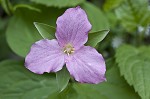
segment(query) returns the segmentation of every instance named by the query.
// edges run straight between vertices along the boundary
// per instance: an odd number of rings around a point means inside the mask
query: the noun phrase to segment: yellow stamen
[[[64,49],[64,54],[65,52],[68,56],[73,53],[74,53],[75,49],[74,48],[71,44],[67,44],[64,48],[63,51]]]

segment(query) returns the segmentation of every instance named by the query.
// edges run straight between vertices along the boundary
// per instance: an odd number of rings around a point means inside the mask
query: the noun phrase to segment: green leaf
[[[38,4],[42,4],[48,6],[52,6],[62,8],[63,7],[67,7],[76,6],[84,2],[86,0],[29,0]]]
[[[150,63],[150,54],[149,56],[150,51],[150,47],[148,45],[147,47],[145,46],[138,48],[133,47],[129,45],[124,45],[120,47],[117,50],[116,57],[116,61],[118,62],[121,74],[123,75],[129,84],[133,86],[136,92],[140,95],[142,99],[149,99],[150,97],[150,84],[149,86],[150,82],[150,76],[149,78],[150,72],[150,67],[149,69]]]
[[[68,84],[70,79],[70,75],[66,67],[62,67],[64,68],[56,73],[56,78],[58,86],[59,91],[61,92],[66,88]]]
[[[3,99],[34,99],[32,98],[39,99],[47,99],[49,95],[51,95],[57,91],[57,84],[55,79],[55,75],[51,74],[38,75],[31,72],[25,68],[26,67],[22,65],[24,64],[23,62],[19,62],[11,60],[7,60],[0,63],[0,98]]]
[[[41,10],[28,4],[29,5],[25,4],[18,4],[14,6],[13,7],[13,11],[15,11],[19,8],[23,8],[21,7],[26,8],[27,8],[34,11],[40,12]]]
[[[102,11],[102,10],[97,7],[94,5],[88,2],[86,2],[82,4],[81,7],[82,8],[85,10],[88,16],[88,18],[90,22],[92,25],[92,30],[89,32],[93,32],[101,30],[105,30],[109,29],[109,24],[107,19],[105,15]]]
[[[84,84],[79,84],[73,83],[68,85],[70,86],[68,87],[62,92],[58,94],[59,93],[54,93],[53,95],[49,96],[49,99],[99,99],[99,97],[102,99],[108,99],[108,98],[100,93],[96,93],[98,92],[94,90],[94,89],[87,86],[84,86]]]
[[[52,99],[84,99],[116,99],[140,99],[140,98],[137,93],[134,92],[134,89],[127,84],[123,77],[120,76],[119,71],[119,67],[118,69],[117,65],[114,60],[108,60],[106,64],[110,65],[106,67],[111,67],[106,73],[107,82],[105,82],[98,84],[88,84],[74,83],[70,83],[66,89],[60,93],[58,94],[56,93],[50,96],[49,98]]]
[[[107,11],[111,10],[117,7],[124,1],[126,0],[112,0],[114,1],[110,0],[105,0],[105,2],[103,6],[104,10]]]
[[[40,13],[36,11],[30,10],[26,8],[21,8],[17,9],[13,16],[9,22],[6,33],[7,41],[11,49],[17,54],[23,57],[27,56],[26,55],[29,51],[32,44],[41,39],[43,39],[36,29],[33,23],[34,22],[39,22],[51,25],[51,26],[55,26],[56,21],[57,17],[65,10],[43,7],[38,7],[41,11],[41,13]],[[53,13],[54,12],[56,13]]]
[[[125,0],[125,2],[120,5],[115,11],[118,19],[120,20],[122,25],[127,31],[131,32],[135,32],[135,31],[139,32],[138,29],[140,27],[147,27],[149,25],[150,21],[150,12],[148,2],[147,0]]]
[[[13,10],[12,7],[12,6],[9,0],[1,0],[0,2],[3,8],[8,15],[11,15]]]
[[[77,92],[76,91],[72,86],[72,83],[69,83],[66,89],[61,92],[58,92],[53,94],[48,97],[48,99],[79,99],[78,96]],[[80,99],[81,99],[81,98],[80,97]]]
[[[102,41],[106,36],[108,34],[109,30],[100,30],[102,31],[92,32],[94,33],[89,33],[88,38],[88,43],[87,41],[86,45],[91,45],[89,46],[95,47],[97,44],[98,43]]]
[[[55,33],[56,29],[52,26],[50,26],[46,24],[42,23],[34,22],[35,27],[36,27],[40,34],[44,39],[55,39]]]

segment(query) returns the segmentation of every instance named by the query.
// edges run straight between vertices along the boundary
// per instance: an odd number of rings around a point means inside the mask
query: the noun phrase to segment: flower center
[[[74,53],[75,49],[74,48],[71,44],[67,44],[64,48],[64,54],[65,52],[68,56],[73,53]]]

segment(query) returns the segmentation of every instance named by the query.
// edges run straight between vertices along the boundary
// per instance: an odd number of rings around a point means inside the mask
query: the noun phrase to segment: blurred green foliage
[[[150,72],[150,25],[149,27],[150,19],[150,2],[147,0],[0,0],[0,62],[0,99],[34,99],[32,98],[41,99],[141,99],[150,99],[150,76],[149,78]],[[79,6],[85,10],[92,25],[92,30],[90,31],[89,38],[87,45],[95,46],[100,53],[102,53],[106,60],[107,70],[106,75],[107,81],[96,85],[88,84],[80,84],[70,79],[70,81],[66,71],[60,71],[57,75],[57,81],[54,73],[50,73],[52,74],[37,75],[30,72],[24,67],[24,58],[29,51],[32,44],[36,41],[44,38],[42,37],[54,38],[52,37],[48,37],[48,30],[54,37],[54,33],[56,24],[56,20],[67,8],[72,7]],[[110,29],[110,33],[101,30],[107,30]],[[46,26],[50,27],[55,27],[50,30]],[[40,23],[35,23],[36,27],[34,26],[33,22],[38,22]],[[48,25],[43,26],[43,23]],[[97,43],[102,40],[104,40],[100,43]]]
[[[121,74],[125,76],[125,78],[129,84],[134,86],[135,90],[136,91],[137,91],[142,98],[143,99],[149,99],[150,95],[150,84],[149,86],[150,82],[149,78],[150,72],[149,73],[150,69],[150,54],[149,56],[150,51],[150,47],[143,46],[138,48],[138,49],[132,46],[128,45],[124,45],[117,49],[116,57],[117,61],[119,64],[119,66]],[[123,57],[124,56],[126,57]]]
[[[50,0],[52,1],[48,0],[29,0],[38,4],[42,4],[47,6],[60,7],[58,8],[66,7],[70,7],[78,5],[86,1],[84,0]]]
[[[24,68],[23,63],[24,65],[23,61],[16,61],[10,60],[6,60],[0,63],[0,83],[0,98],[3,99],[29,99],[33,98],[40,99],[44,98],[44,99],[55,92],[57,92],[57,84],[55,78],[55,76],[51,74],[39,75],[34,74],[29,71],[28,70]]]

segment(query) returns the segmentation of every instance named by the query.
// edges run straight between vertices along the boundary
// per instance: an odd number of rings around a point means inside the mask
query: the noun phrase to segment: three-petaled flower
[[[33,44],[29,53],[26,57],[25,60],[25,66],[31,71],[38,74],[42,74],[45,72],[56,72],[62,69],[65,63],[67,69],[70,73],[70,75],[74,77],[76,81],[83,83],[92,83],[96,84],[105,80],[105,70],[106,72],[105,62],[101,54],[100,54],[93,48],[89,46],[84,46],[88,39],[88,33],[91,29],[92,27],[90,23],[84,10],[82,9],[79,6],[75,8],[70,8],[66,10],[64,14],[62,16],[58,17],[56,24],[57,24],[56,33],[55,33],[57,40],[55,39],[50,40],[46,39],[41,40],[36,42]]]

